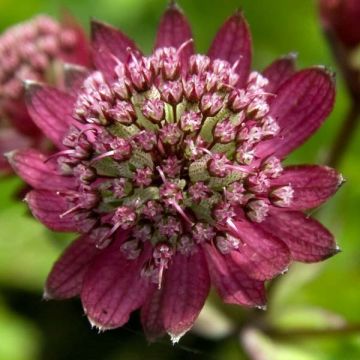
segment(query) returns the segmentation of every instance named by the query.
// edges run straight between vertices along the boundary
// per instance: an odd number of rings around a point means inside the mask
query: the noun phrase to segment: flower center
[[[95,72],[87,78],[77,100],[74,115],[79,125],[71,128],[63,143],[67,148],[58,159],[60,168],[66,175],[73,174],[79,181],[79,195],[68,195],[69,209],[63,216],[67,216],[71,213],[84,212],[97,220],[97,227],[103,229],[99,242],[100,247],[108,243],[114,231],[131,229],[131,235],[121,248],[129,259],[137,258],[145,241],[151,242],[154,248],[152,261],[144,271],[160,284],[163,271],[176,250],[186,254],[192,253],[198,244],[214,241],[223,253],[241,246],[234,221],[239,213],[245,214],[250,221],[261,222],[266,217],[270,205],[288,206],[292,197],[292,187],[271,188],[271,179],[279,176],[282,171],[280,161],[273,157],[263,160],[256,158],[255,145],[278,134],[279,129],[275,120],[269,115],[268,95],[264,89],[268,82],[263,76],[255,72],[250,75],[246,88],[237,90],[236,66],[222,60],[213,60],[203,55],[193,55],[185,65],[180,61],[179,50],[172,48],[161,48],[148,58],[130,54],[127,65],[119,62],[115,70],[116,76],[112,82],[106,80],[100,72]]]

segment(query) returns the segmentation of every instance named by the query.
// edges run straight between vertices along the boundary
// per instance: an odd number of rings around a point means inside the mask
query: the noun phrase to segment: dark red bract
[[[168,332],[176,342],[193,324],[203,306],[212,283],[225,302],[246,306],[263,308],[266,303],[264,281],[284,272],[292,261],[315,262],[334,255],[338,250],[332,235],[319,223],[302,212],[320,205],[336,192],[343,179],[335,170],[322,166],[282,167],[281,161],[308,138],[322,123],[332,108],[335,94],[332,75],[320,66],[295,72],[293,56],[288,56],[276,61],[262,73],[251,72],[251,40],[247,23],[241,13],[236,13],[226,21],[216,36],[207,55],[195,54],[189,25],[181,11],[173,4],[166,12],[159,27],[154,53],[144,56],[131,40],[110,26],[97,22],[92,25],[92,54],[97,70],[88,74],[78,73],[83,83],[69,94],[41,84],[29,83],[27,93],[28,110],[34,121],[61,151],[48,159],[36,150],[15,151],[7,155],[15,171],[35,189],[25,197],[34,216],[52,230],[80,232],[81,236],[71,244],[54,266],[46,284],[45,297],[60,299],[80,296],[86,313],[92,324],[102,330],[119,327],[128,321],[131,312],[139,308],[145,332],[151,340]]]

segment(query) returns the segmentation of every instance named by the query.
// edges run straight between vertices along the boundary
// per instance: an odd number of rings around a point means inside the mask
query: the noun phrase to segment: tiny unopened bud
[[[269,105],[265,99],[266,98],[258,97],[254,99],[253,99],[247,108],[247,112],[249,116],[252,116],[259,119],[263,117],[268,113],[270,109]]]
[[[187,99],[192,102],[196,102],[199,101],[203,94],[205,89],[205,83],[203,79],[198,75],[193,74],[195,75],[192,75],[188,76],[186,80],[183,80],[183,85],[184,93]]]
[[[230,162],[224,154],[214,154],[212,158],[208,161],[208,168],[209,172],[215,176],[222,177],[226,176],[229,172],[229,171],[226,165],[230,164]]]
[[[287,207],[291,205],[292,200],[294,196],[294,192],[293,188],[290,185],[286,186],[279,187],[271,191],[269,197],[272,203],[277,206],[282,207]]]
[[[151,120],[155,122],[158,122],[164,118],[164,112],[165,114],[164,107],[164,102],[158,99],[150,99],[145,101],[141,109],[144,116]]]
[[[181,128],[183,131],[192,132],[199,130],[201,128],[202,120],[202,115],[200,112],[190,111],[183,114],[182,113],[180,120],[180,124]]]
[[[122,138],[116,138],[110,143],[110,147],[114,150],[112,156],[115,160],[122,161],[127,159],[131,156],[132,150],[131,144],[126,140]]]
[[[161,98],[166,102],[172,105],[178,104],[182,99],[183,95],[183,86],[181,81],[180,80],[176,80],[174,81],[167,81],[161,82],[158,86],[159,89],[161,94]]]
[[[195,54],[190,57],[189,62],[189,69],[191,73],[201,74],[208,70],[210,63],[210,59],[208,56],[204,55]]]
[[[73,173],[75,177],[77,177],[80,182],[85,183],[89,183],[93,181],[96,177],[96,172],[93,168],[85,166],[84,164],[79,164],[74,168],[74,172]]]
[[[123,198],[126,194],[125,190],[126,182],[125,178],[121,178],[117,179],[113,179],[115,180],[112,182],[112,191],[114,196],[119,199]]]
[[[273,117],[269,116],[266,116],[262,121],[262,132],[264,137],[272,137],[278,134],[280,130],[280,127]]]
[[[182,226],[180,221],[179,221],[175,218],[171,216],[168,217],[164,219],[162,219],[158,225],[159,232],[161,235],[169,238],[173,236],[176,236],[180,234],[182,230]]]
[[[149,89],[151,85],[154,74],[152,66],[150,59],[142,57],[141,59],[137,58],[133,53],[132,58],[130,62],[128,63],[127,68],[127,74],[132,83],[134,88],[139,91],[144,91]]]
[[[196,223],[192,230],[193,234],[193,238],[196,243],[198,244],[206,242],[210,242],[215,238],[216,234],[216,232],[214,228],[210,225],[205,223],[199,222],[197,223]]]
[[[250,104],[251,100],[251,99],[244,89],[234,89],[230,94],[228,98],[228,106],[232,111],[237,112],[238,112],[245,108]]]
[[[190,186],[188,191],[193,201],[197,202],[202,200],[208,198],[211,193],[211,191],[209,187],[202,182],[198,182],[193,185]]]
[[[170,178],[176,178],[180,173],[181,167],[181,163],[177,158],[176,156],[171,156],[169,157],[163,161],[162,169],[165,175]]]
[[[279,177],[283,170],[280,159],[274,156],[271,156],[264,161],[261,167],[262,171],[268,176],[272,178],[276,178]]]
[[[134,181],[137,186],[142,187],[151,185],[153,172],[150,168],[146,167],[141,169],[136,169],[134,177]]]
[[[172,80],[176,78],[180,75],[181,66],[180,59],[177,52],[175,48],[170,47],[168,48],[160,48],[155,51],[154,57],[156,60],[157,64],[155,65],[160,71],[164,78],[168,80]]]
[[[235,216],[235,212],[233,207],[230,203],[226,202],[219,202],[215,207],[213,211],[213,215],[216,221],[221,224],[226,224],[227,220],[231,219]]]
[[[248,202],[247,207],[247,211],[246,213],[248,217],[251,221],[260,223],[261,222],[265,219],[268,213],[269,209],[269,205],[263,200],[252,200]]]
[[[266,174],[262,172],[259,172],[259,173],[251,175],[247,178],[247,187],[251,192],[258,193],[263,193],[269,188],[270,184],[270,182]]]
[[[136,215],[135,211],[131,207],[125,206],[121,206],[116,209],[115,213],[112,218],[112,223],[115,225],[119,225],[120,228],[124,230],[128,229],[135,225],[136,221]]]
[[[258,90],[262,88],[263,88],[269,84],[269,80],[266,78],[261,74],[258,72],[254,71],[252,72],[251,72],[249,76],[248,81],[247,89],[249,90],[254,89]]]
[[[241,146],[237,149],[235,158],[238,163],[247,165],[251,164],[255,157],[255,152],[253,149],[249,148],[246,146]]]
[[[229,254],[231,251],[236,250],[240,247],[240,240],[232,236],[227,234],[226,237],[222,236],[217,236],[216,239],[216,245],[220,252],[224,254]]]
[[[115,104],[112,108],[107,111],[108,116],[109,116],[114,120],[127,125],[133,123],[134,120],[136,120],[136,113],[132,105],[127,101],[117,100]]]
[[[133,137],[133,141],[134,141],[136,145],[145,151],[150,151],[153,149],[157,142],[157,137],[155,133],[155,132],[144,130],[142,130]]]
[[[200,103],[200,109],[205,116],[214,116],[219,112],[222,107],[224,102],[222,96],[216,93],[207,93],[202,96]]]
[[[225,120],[217,123],[214,130],[214,136],[219,139],[219,141],[223,143],[227,143],[234,140],[236,136],[236,126],[228,119]]]
[[[167,144],[174,145],[178,143],[182,135],[182,132],[176,124],[168,124],[163,127],[160,131],[160,138],[163,143]]]

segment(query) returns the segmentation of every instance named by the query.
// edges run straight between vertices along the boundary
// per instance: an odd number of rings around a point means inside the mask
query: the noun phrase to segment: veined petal
[[[15,150],[7,154],[7,158],[14,170],[23,180],[36,189],[51,190],[55,189],[59,190],[74,189],[76,185],[75,178],[71,176],[67,177],[57,173],[56,167],[49,162],[45,162],[48,157],[34,149],[25,149],[23,150]]]
[[[231,252],[230,256],[235,263],[240,266],[240,269],[246,273],[250,277],[261,281],[268,280],[283,272],[287,269],[291,259],[289,250],[285,243],[275,236],[264,231],[259,227],[244,218],[234,222],[238,230],[238,236],[240,239],[240,248]]]
[[[280,177],[272,180],[271,182],[271,186],[283,186],[290,185],[294,191],[293,199],[290,205],[290,209],[297,210],[304,210],[314,208],[322,204],[335,193],[344,182],[342,175],[332,168],[326,166],[308,165],[301,165],[299,166],[290,166],[285,168]]]
[[[155,289],[153,293],[147,300],[144,304],[141,309],[141,321],[146,337],[150,341],[154,341],[159,338],[166,334],[166,329],[165,331],[164,324],[162,314],[163,307],[162,303],[164,290],[162,289]]]
[[[61,257],[55,263],[47,279],[44,291],[44,299],[66,299],[79,295],[81,291],[85,275],[89,265],[100,251],[95,245],[95,244],[89,233],[80,237],[67,247]]]
[[[83,306],[91,324],[102,330],[120,327],[128,321],[131,312],[142,306],[155,287],[149,279],[141,275],[142,270],[145,262],[149,260],[150,253],[145,248],[138,258],[132,260],[128,260],[119,248],[121,242],[115,241],[100,255],[95,259],[86,275],[81,295]]]
[[[204,304],[210,288],[210,279],[205,258],[202,250],[198,249],[193,255],[182,255],[180,252],[175,255],[169,268],[166,272],[164,283],[163,314],[164,328],[171,336],[173,342],[177,342],[182,335],[190,329],[198,316]]]
[[[256,152],[259,157],[264,157],[272,155],[282,158],[300,145],[318,129],[332,109],[334,103],[335,91],[332,75],[327,71],[319,67],[299,71],[289,78],[278,90],[276,98],[272,101],[269,115],[275,119],[280,127],[280,131],[278,135],[272,139],[261,143],[256,147]]]
[[[245,85],[250,72],[250,68],[252,59],[252,43],[251,36],[248,25],[242,13],[238,11],[225,22],[216,35],[209,50],[209,56],[213,59],[220,59],[225,60],[233,64],[238,61],[239,63],[235,69],[239,76],[238,86],[241,87]]]
[[[28,82],[26,85],[26,98],[27,108],[33,120],[36,124],[51,141],[59,148],[64,148],[62,141],[65,135],[68,131],[70,125],[73,121],[72,114],[74,103],[74,98],[71,96],[55,88],[45,85],[33,82]]]
[[[269,80],[269,84],[265,88],[267,92],[271,93],[276,94],[281,85],[291,76],[295,73],[296,54],[290,54],[281,58],[276,60],[263,70],[263,75]]]
[[[206,261],[202,249],[198,249],[194,254],[188,255],[177,253],[172,260],[171,264],[165,273],[161,289],[154,292],[152,299],[143,306],[141,318],[148,339],[153,340],[167,332],[171,337],[173,342],[177,342],[192,326],[200,312],[204,304],[210,288],[210,279]]]
[[[137,55],[141,53],[136,46],[134,42],[121,32],[115,28],[102,22],[93,20],[91,23],[92,53],[93,62],[96,68],[104,73],[109,80],[112,80],[114,76],[114,69],[117,63],[116,58],[121,62],[126,63],[130,55],[129,50],[133,52]]]
[[[28,204],[33,215],[41,222],[50,229],[55,231],[74,232],[80,231],[81,232],[87,232],[94,224],[95,220],[89,219],[86,217],[88,213],[78,214],[69,214],[68,216],[60,217],[60,215],[67,211],[69,207],[63,197],[51,191],[43,190],[34,190],[27,193],[25,200]]]
[[[173,47],[178,48],[187,41],[192,38],[191,28],[185,16],[176,4],[170,4],[168,8],[162,18],[158,30],[155,45],[155,49],[166,47]],[[184,63],[185,63],[194,52],[194,44],[190,42],[181,52],[181,57]]]
[[[263,222],[259,224],[264,230],[276,235],[286,243],[290,250],[293,260],[304,262],[315,262],[323,260],[335,254],[339,251],[332,234],[316,220],[309,217],[300,212],[292,211],[280,211],[273,208],[270,213]]]
[[[264,306],[266,303],[265,287],[263,282],[250,278],[241,267],[235,264],[218,252],[217,248],[207,243],[205,246],[207,260],[211,278],[213,283],[223,300],[228,303],[254,307],[259,306]]]

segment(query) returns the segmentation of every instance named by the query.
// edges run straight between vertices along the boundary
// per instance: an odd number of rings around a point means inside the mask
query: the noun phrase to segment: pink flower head
[[[0,36],[0,154],[15,148],[34,146],[40,147],[45,145],[41,133],[28,114],[24,101],[24,95],[23,82],[27,80],[47,82],[56,82],[60,87],[63,81],[61,71],[60,62],[66,62],[81,65],[88,65],[88,46],[84,34],[78,25],[68,17],[64,23],[60,23],[48,16],[38,16],[29,21],[19,24],[8,29]],[[8,164],[0,159],[0,170],[7,170]],[[73,68],[68,68],[68,77]]]
[[[338,252],[333,236],[319,223],[302,212],[320,205],[333,195],[343,181],[341,175],[329,167],[304,165],[283,168],[280,161],[306,140],[322,123],[332,108],[335,94],[332,75],[320,66],[295,72],[293,56],[274,61],[263,73],[251,72],[251,40],[247,22],[239,11],[228,19],[218,32],[207,55],[196,55],[189,24],[177,6],[171,4],[161,21],[153,54],[145,56],[130,39],[110,26],[97,22],[92,23],[93,61],[97,70],[84,79],[83,86],[69,94],[41,84],[33,84],[27,89],[28,109],[34,121],[62,151],[48,159],[36,150],[15,151],[7,155],[15,171],[34,188],[26,198],[33,215],[49,228],[58,231],[75,231],[81,234],[54,265],[46,284],[45,297],[59,299],[80,296],[86,314],[93,325],[103,330],[119,327],[127,322],[132,311],[141,308],[141,321],[147,335],[151,340],[167,332],[175,342],[191,328],[204,304],[212,283],[225,302],[250,307],[264,307],[266,300],[264,282],[284,272],[292,261],[315,262],[328,258]]]
[[[332,31],[346,48],[352,49],[356,47],[360,44],[360,2],[357,0],[319,0],[320,12],[324,26],[328,30]]]

